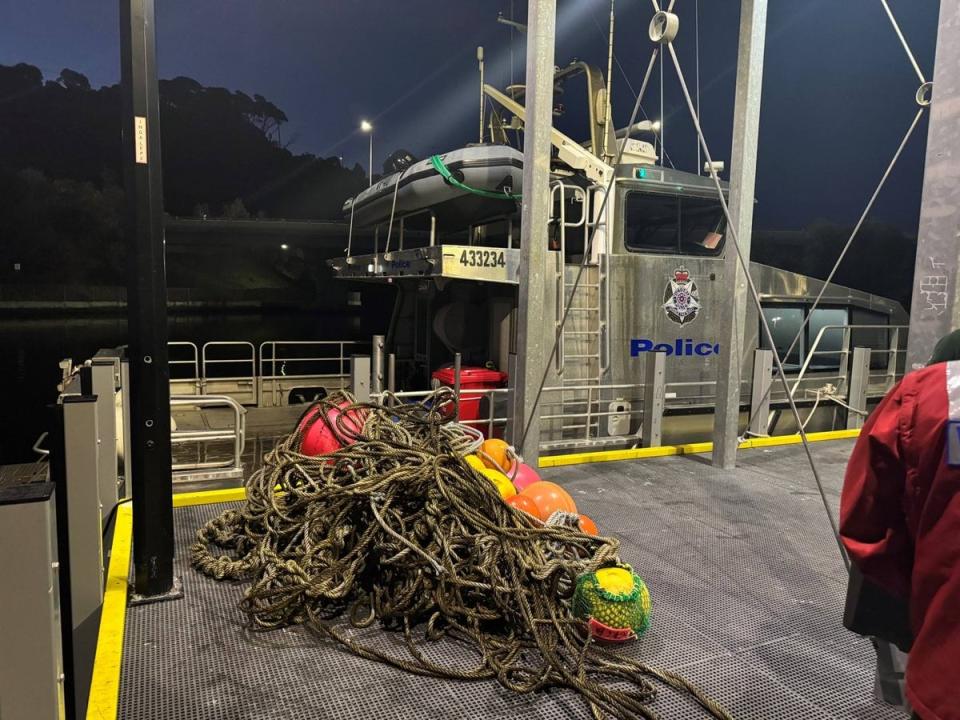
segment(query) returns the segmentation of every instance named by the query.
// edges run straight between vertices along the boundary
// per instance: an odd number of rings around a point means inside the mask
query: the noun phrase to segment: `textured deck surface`
[[[906,716],[872,700],[874,654],[868,643],[845,632],[840,623],[846,577],[801,448],[789,447],[741,452],[741,467],[734,472],[716,471],[703,458],[681,457],[569,467],[544,473],[564,485],[604,532],[621,537],[624,557],[650,585],[655,618],[648,635],[622,650],[657,666],[678,670],[724,704],[735,718],[746,720],[899,720]],[[297,628],[261,634],[245,631],[236,603],[243,587],[207,580],[188,568],[186,550],[198,526],[224,506],[176,509],[178,568],[186,592],[183,600],[128,609],[119,716],[130,720],[164,719],[473,718],[533,719],[590,718],[583,702],[571,693],[558,691],[526,696],[512,694],[491,681],[462,683],[417,677],[346,653]],[[815,444],[815,455],[836,504],[850,442]],[[652,707],[666,720],[702,719],[706,714],[687,700],[665,689]],[[438,657],[467,666],[472,658],[461,649],[446,645],[429,650]],[[387,647],[401,648],[395,635],[372,628],[359,633]]]

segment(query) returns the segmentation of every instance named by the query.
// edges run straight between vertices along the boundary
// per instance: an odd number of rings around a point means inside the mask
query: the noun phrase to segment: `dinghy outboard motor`
[[[417,158],[411,153],[403,149],[398,149],[389,155],[383,163],[384,175],[400,172],[406,169],[417,162]]]

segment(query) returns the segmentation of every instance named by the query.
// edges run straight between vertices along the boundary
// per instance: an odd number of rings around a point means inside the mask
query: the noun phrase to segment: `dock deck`
[[[841,620],[846,576],[800,445],[742,451],[737,471],[716,471],[705,456],[688,455],[546,469],[543,475],[564,485],[602,531],[622,539],[622,558],[633,565],[650,587],[654,606],[653,625],[642,639],[622,647],[624,653],[679,672],[726,706],[734,718],[745,720],[900,720],[907,716],[873,699],[874,654],[869,642],[843,630]],[[111,680],[109,648],[99,648],[93,702],[109,710],[112,691],[119,719],[183,719],[450,718],[590,718],[581,699],[566,691],[517,696],[492,681],[458,682],[418,677],[350,654],[299,628],[263,633],[246,631],[237,605],[243,586],[209,580],[188,567],[188,550],[197,528],[226,504],[176,507],[177,572],[185,586],[183,600],[126,608],[125,624],[114,628],[123,637],[118,679]],[[816,443],[813,448],[832,499],[836,503],[851,440]],[[651,708],[666,720],[691,720],[708,716],[690,701],[665,688]],[[442,642],[427,649],[436,658],[469,666],[472,659],[462,648]],[[376,627],[353,632],[386,648],[401,648],[402,638]]]

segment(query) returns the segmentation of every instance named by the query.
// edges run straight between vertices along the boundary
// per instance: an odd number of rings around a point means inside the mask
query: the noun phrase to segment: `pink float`
[[[520,463],[515,473],[511,477],[514,485],[518,492],[522,492],[525,488],[534,483],[541,481],[541,478],[535,470],[525,463]]]

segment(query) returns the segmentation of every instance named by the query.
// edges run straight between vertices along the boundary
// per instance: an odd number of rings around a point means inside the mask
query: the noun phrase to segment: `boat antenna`
[[[510,85],[515,85],[514,53],[514,38],[515,30],[511,25],[510,30],[509,51],[510,49]],[[510,22],[514,21],[514,0],[510,0]]]
[[[612,103],[612,76],[614,49],[614,12],[615,0],[610,0],[609,34],[608,37],[608,64],[607,71],[605,101],[606,105],[605,112],[604,143],[604,159],[609,163],[615,156],[610,147],[608,147],[611,129]]]
[[[700,100],[700,46],[699,23],[699,0],[695,0],[695,53],[696,75],[695,79],[696,85],[695,89],[696,99],[696,111],[698,123],[701,119]],[[700,175],[702,171],[701,154],[701,149],[699,139],[695,138],[697,154],[697,174]]]
[[[484,141],[484,123],[485,105],[484,82],[484,50],[483,46],[478,46],[476,54],[479,67],[480,83],[480,102],[479,125],[479,141],[482,145]]]
[[[660,131],[657,136],[660,142],[660,162],[662,168],[664,165],[664,157],[666,156],[665,143],[665,137],[664,96],[664,55],[662,52],[659,59],[660,61],[659,73],[660,115]]]

